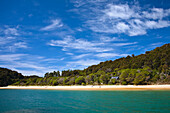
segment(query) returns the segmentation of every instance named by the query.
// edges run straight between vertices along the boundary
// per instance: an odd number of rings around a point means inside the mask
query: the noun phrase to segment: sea
[[[14,89],[1,89],[0,92],[0,113],[170,113],[170,91],[162,91],[164,90],[156,91],[78,91],[44,90],[28,90],[18,89],[20,90]]]

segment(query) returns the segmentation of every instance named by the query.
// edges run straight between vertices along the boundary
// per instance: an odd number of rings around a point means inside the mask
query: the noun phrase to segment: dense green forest
[[[133,54],[132,56],[128,56],[125,58],[120,58],[113,61],[111,60],[103,62],[97,65],[93,65],[83,70],[63,70],[61,75],[59,71],[49,72],[44,75],[44,77],[39,77],[35,75],[33,76],[23,76],[22,74],[18,73],[17,72],[2,68],[0,70],[0,85],[2,86],[11,85],[96,85],[107,84],[111,85],[115,84],[118,85],[120,84],[125,85],[129,84],[133,85],[156,84],[170,84],[170,66],[169,68],[170,62],[170,44],[166,44],[151,51],[148,51],[144,54],[143,54],[136,56]]]
[[[22,79],[24,79],[24,76],[22,74],[15,71],[10,70],[5,68],[0,68],[0,86],[6,86],[10,84],[12,84]]]

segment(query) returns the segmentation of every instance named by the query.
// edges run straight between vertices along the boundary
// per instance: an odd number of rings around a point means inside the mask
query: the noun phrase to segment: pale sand
[[[35,89],[50,90],[170,90],[170,85],[137,85],[139,86],[131,85],[106,85],[96,86],[88,85],[86,86],[14,86],[0,87],[0,89]]]

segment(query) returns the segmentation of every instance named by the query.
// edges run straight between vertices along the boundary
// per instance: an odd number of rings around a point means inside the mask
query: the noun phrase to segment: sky
[[[147,51],[153,50],[154,48],[159,47],[170,42],[170,4],[169,0],[0,0],[0,67],[2,67],[18,71],[24,75],[34,75],[43,76],[46,72],[67,70],[70,69],[84,69],[91,65],[95,65],[108,60],[112,60],[134,54],[135,55],[143,54]]]

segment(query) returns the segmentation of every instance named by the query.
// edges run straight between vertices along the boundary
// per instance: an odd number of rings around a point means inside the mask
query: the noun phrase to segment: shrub
[[[83,81],[84,83],[85,81],[83,76],[80,76],[75,80],[75,84],[77,84],[81,85]]]

